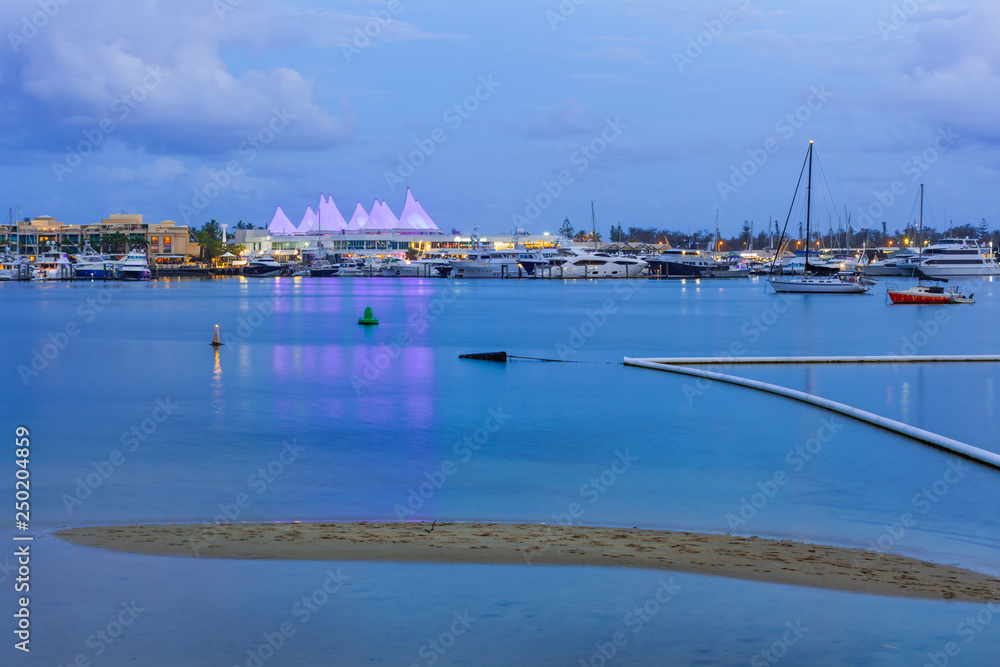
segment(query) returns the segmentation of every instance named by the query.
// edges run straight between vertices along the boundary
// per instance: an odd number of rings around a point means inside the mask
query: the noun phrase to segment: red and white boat
[[[947,288],[936,285],[919,285],[904,289],[895,289],[890,286],[886,291],[892,304],[975,304],[973,294],[963,295],[960,287],[956,286]]]

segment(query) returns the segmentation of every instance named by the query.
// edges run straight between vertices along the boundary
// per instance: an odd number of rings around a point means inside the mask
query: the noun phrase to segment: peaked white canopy
[[[397,229],[399,226],[399,220],[393,213],[384,200],[383,199],[381,206],[384,224],[386,229]]]
[[[289,235],[293,234],[297,231],[295,227],[284,213],[279,205],[271,222],[268,226],[268,231],[273,234],[278,235]]]
[[[318,224],[315,230],[319,233],[338,233],[349,226],[334,203],[331,195],[325,200],[321,194],[321,201],[320,210],[318,216]]]
[[[439,228],[424,210],[417,200],[413,197],[409,188],[407,188],[407,194],[404,208],[399,218],[399,223],[397,228],[404,230],[434,230],[439,231]]]
[[[318,216],[309,205],[297,229],[298,233],[308,233],[314,230],[318,223]]]
[[[359,201],[350,222],[346,225],[346,230],[351,231],[359,231],[368,221],[369,216]]]
[[[362,231],[371,230],[371,231],[384,230],[391,227],[386,226],[388,222],[386,220],[379,201],[376,199],[371,207],[369,215],[369,219],[366,225],[362,227]]]

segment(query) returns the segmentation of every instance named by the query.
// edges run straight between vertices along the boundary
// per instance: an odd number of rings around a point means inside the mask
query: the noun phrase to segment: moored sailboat
[[[808,169],[806,219],[806,237],[804,266],[807,271],[801,277],[795,276],[772,276],[766,282],[778,293],[818,293],[841,294],[864,294],[870,290],[871,286],[852,275],[838,274],[821,276],[810,274],[809,270],[815,268],[809,264],[810,216],[811,208],[813,141],[810,141],[807,155]]]

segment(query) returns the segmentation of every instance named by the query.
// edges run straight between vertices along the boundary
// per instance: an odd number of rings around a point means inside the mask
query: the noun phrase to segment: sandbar
[[[73,544],[135,554],[210,558],[331,561],[368,561],[561,566],[602,566],[653,569],[878,595],[964,602],[986,602],[1000,599],[1000,579],[982,573],[894,554],[784,540],[675,531],[526,524],[381,522],[292,523],[190,524],[81,527],[58,530],[55,535]]]

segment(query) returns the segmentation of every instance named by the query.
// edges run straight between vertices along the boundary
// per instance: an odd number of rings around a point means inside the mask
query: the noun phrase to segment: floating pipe
[[[651,359],[636,359],[625,357],[624,365],[647,368],[703,378],[756,389],[820,407],[930,445],[1000,470],[1000,454],[981,449],[953,439],[921,429],[841,403],[796,390],[772,384],[735,376],[656,362]]]
[[[908,363],[931,362],[937,363],[972,362],[1000,362],[1000,355],[898,355],[896,356],[838,356],[816,357],[715,357],[645,358],[641,360],[656,363],[678,365],[710,365],[791,364],[824,363],[833,364],[856,363]]]

